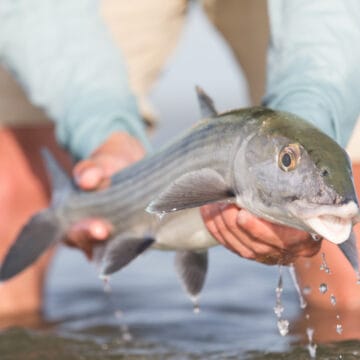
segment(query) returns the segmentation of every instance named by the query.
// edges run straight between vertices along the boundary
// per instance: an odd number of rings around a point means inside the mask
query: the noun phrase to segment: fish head
[[[349,238],[353,223],[358,222],[359,207],[353,181],[351,163],[346,151],[328,136],[315,127],[299,117],[288,113],[273,111],[261,120],[260,127],[249,136],[245,145],[241,148],[243,164],[237,173],[246,172],[247,176],[247,188],[252,195],[248,205],[258,208],[253,212],[267,219],[280,219],[280,223],[290,226],[294,226],[319,235],[334,243],[340,244]]]

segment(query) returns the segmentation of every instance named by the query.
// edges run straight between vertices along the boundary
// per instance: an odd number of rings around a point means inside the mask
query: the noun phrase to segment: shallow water
[[[283,315],[290,321],[290,335],[283,337],[279,335],[273,311],[278,274],[277,268],[252,263],[241,259],[220,248],[210,251],[210,268],[206,285],[200,300],[201,310],[198,316],[192,312],[192,304],[183,291],[173,268],[173,254],[154,251],[147,253],[111,279],[112,293],[104,293],[102,281],[97,278],[96,269],[87,263],[79,253],[66,249],[61,250],[56,258],[49,276],[44,319],[21,319],[32,326],[33,330],[11,329],[2,332],[0,338],[0,359],[12,360],[25,359],[217,359],[310,359],[306,346],[295,343],[298,336],[292,335],[297,323],[296,318],[299,313],[299,300],[290,278],[284,270],[284,289],[281,300],[285,308]],[[353,342],[319,347],[317,359],[346,359],[360,358],[356,353],[360,347],[360,343]]]

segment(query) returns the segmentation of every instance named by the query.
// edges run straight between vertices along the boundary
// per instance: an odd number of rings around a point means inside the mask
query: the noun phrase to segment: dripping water
[[[299,284],[297,280],[295,269],[293,264],[290,264],[289,268],[289,272],[295,288],[297,292],[299,298],[300,306],[301,309],[305,309],[307,307],[307,303],[304,298],[300,288]]]
[[[199,303],[198,298],[197,296],[191,296],[191,300],[193,304],[193,313],[195,314],[199,314],[200,312],[200,307]]]
[[[112,295],[112,288],[110,282],[110,276],[106,275],[101,275],[100,278],[103,282],[103,290],[106,295],[107,295],[107,299],[110,307],[113,311],[114,316],[118,324],[119,329],[121,336],[121,340],[128,342],[132,340],[133,338],[126,323],[124,322],[123,317],[123,313],[114,302]]]
[[[308,344],[307,349],[308,347],[309,354],[312,359],[316,358],[316,354],[317,346],[313,341],[313,339],[314,329],[309,327],[306,330],[307,335],[308,339]]]
[[[320,269],[321,271],[325,271],[326,272],[324,273],[331,274],[331,271],[327,264],[325,256],[325,255],[324,251],[321,255],[322,263],[321,261]]]
[[[282,318],[282,314],[284,310],[284,306],[283,306],[281,298],[283,290],[282,268],[282,266],[279,266],[279,276],[277,286],[275,290],[276,298],[276,303],[274,308],[274,312],[277,317],[277,325],[279,332],[281,336],[285,336],[288,334],[289,330],[289,321],[285,319]]]

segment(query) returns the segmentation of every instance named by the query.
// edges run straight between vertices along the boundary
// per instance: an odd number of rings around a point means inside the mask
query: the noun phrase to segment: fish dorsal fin
[[[358,253],[356,237],[354,230],[352,230],[349,238],[344,242],[338,245],[340,249],[350,263],[353,268],[358,275],[359,271],[358,254]]]
[[[196,90],[198,101],[200,107],[202,118],[209,118],[216,117],[218,114],[213,101],[205,92],[201,87],[197,86],[196,85]]]
[[[234,197],[234,193],[226,184],[222,176],[215,170],[208,168],[202,168],[202,169],[184,174],[173,182],[151,202],[145,210],[150,213],[162,214],[190,208],[198,207],[216,201],[228,200]]]
[[[41,149],[41,153],[48,175],[50,179],[52,190],[52,206],[58,206],[71,191],[75,190],[75,186],[70,178],[65,172],[60,165],[56,160],[53,155],[47,148]]]
[[[208,252],[206,251],[199,252],[189,251],[177,251],[175,258],[175,266],[184,287],[187,292],[192,298],[196,298],[202,290],[205,281],[208,265]]]

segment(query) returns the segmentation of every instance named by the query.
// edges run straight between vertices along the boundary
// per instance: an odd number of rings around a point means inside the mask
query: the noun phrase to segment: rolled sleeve
[[[50,0],[29,1],[25,0],[3,0],[0,6],[0,59],[11,71],[22,85],[33,103],[44,108],[56,124],[57,137],[63,146],[70,150],[76,158],[85,158],[114,131],[125,131],[138,138],[148,147],[143,123],[138,111],[136,101],[128,86],[126,68],[119,51],[114,44],[104,23],[99,14],[99,3],[95,0],[64,0],[60,1]]]
[[[264,104],[270,107],[295,113],[310,121],[336,140],[344,147],[347,143],[360,111],[360,68],[359,64],[360,54],[360,2],[356,0],[329,0],[325,1],[303,0],[268,0],[268,5],[270,21],[270,41],[268,53],[267,76],[267,86]]]

